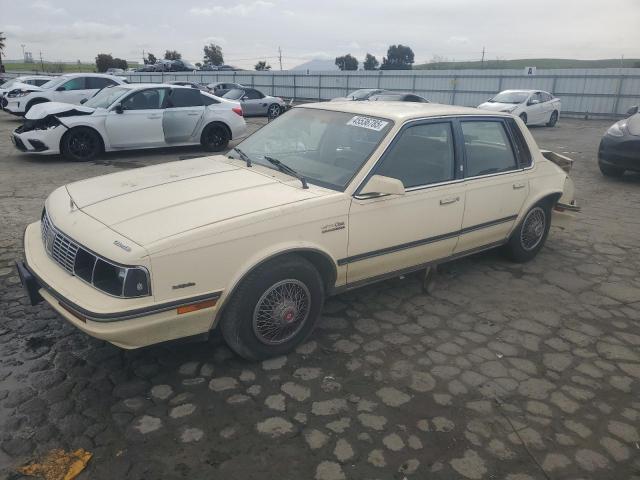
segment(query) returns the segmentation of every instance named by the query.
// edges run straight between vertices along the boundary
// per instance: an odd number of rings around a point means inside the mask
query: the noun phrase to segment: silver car
[[[286,103],[282,98],[265,95],[258,90],[251,88],[235,88],[223,95],[223,98],[240,102],[244,116],[267,116],[270,118],[274,118],[278,116],[286,110]]]

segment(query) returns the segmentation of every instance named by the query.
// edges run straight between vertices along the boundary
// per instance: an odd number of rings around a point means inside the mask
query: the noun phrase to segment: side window
[[[407,128],[400,133],[400,137],[386,154],[375,173],[401,180],[406,188],[443,182],[454,179],[455,160],[452,128],[449,122],[443,123],[432,123],[412,126]]]
[[[199,106],[203,105],[202,95],[201,95],[199,90],[196,90],[192,88],[175,88],[177,89],[172,89],[170,97],[170,108]]]
[[[549,94],[545,92],[545,93],[540,94],[542,95],[542,101],[545,102],[551,101],[553,97]]]
[[[85,78],[83,77],[77,77],[68,81],[62,85],[62,86],[65,91],[80,90],[85,89]]]
[[[122,101],[122,105],[125,110],[140,110],[159,109],[163,108],[164,100],[167,90],[163,88],[154,89],[149,89],[136,92],[126,98]]]
[[[43,85],[43,84],[48,82],[50,80],[40,79],[36,79],[38,80],[34,80],[33,83],[34,85],[39,86]]]
[[[86,82],[87,80],[87,89],[101,89],[113,85],[117,83],[110,79],[97,77],[87,77]]]
[[[466,155],[466,177],[471,177],[513,170],[517,168],[516,158],[513,151],[503,121],[461,121]]]
[[[245,94],[248,98],[248,99],[252,100],[256,99],[260,99],[264,97],[259,91],[252,89],[247,89]]]
[[[201,93],[202,100],[204,105],[206,106],[214,104],[219,104],[220,102],[209,96],[202,94]]]
[[[538,93],[535,93],[531,96],[531,100],[536,100],[540,103],[542,103],[544,101],[541,93],[540,92],[536,92]]]
[[[525,168],[531,166],[532,162],[532,156],[522,132],[513,118],[506,119],[513,138],[520,168]]]

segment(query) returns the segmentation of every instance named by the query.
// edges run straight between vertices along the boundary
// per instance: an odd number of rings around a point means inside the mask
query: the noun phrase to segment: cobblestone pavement
[[[556,128],[532,130],[540,145],[575,157],[574,177],[583,211],[573,230],[552,229],[547,245],[535,260],[525,265],[510,264],[494,251],[441,266],[432,295],[423,294],[415,276],[390,281],[330,299],[316,333],[292,355],[256,364],[240,361],[215,336],[207,343],[158,347],[128,352],[90,338],[71,327],[45,306],[28,307],[11,264],[20,254],[22,229],[39,215],[45,196],[58,184],[95,175],[199,154],[197,149],[111,155],[91,164],[71,164],[61,160],[32,158],[14,152],[6,137],[17,122],[0,114],[0,472],[0,478],[14,478],[13,467],[53,448],[86,448],[95,454],[82,479],[240,479],[265,478],[334,480],[345,479],[640,479],[640,255],[640,175],[612,181],[599,175],[595,161],[596,144],[609,122],[562,120]]]

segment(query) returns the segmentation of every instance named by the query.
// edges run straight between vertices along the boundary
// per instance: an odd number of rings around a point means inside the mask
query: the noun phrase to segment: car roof
[[[136,83],[132,84],[122,84],[117,86],[132,90],[138,89],[163,87],[170,88],[179,88],[191,90],[195,90],[191,86],[185,85],[181,85],[166,83]]]
[[[63,74],[56,78],[65,78],[86,77],[110,78],[112,78],[111,79],[115,77],[112,75],[96,73],[83,73],[80,72],[76,73],[69,73]]]
[[[386,118],[399,122],[418,118],[461,115],[494,116],[509,116],[509,115],[497,112],[482,110],[474,108],[433,103],[401,102],[395,102],[379,101],[373,102],[334,101],[330,102],[315,103],[302,105],[294,108],[306,108],[344,112],[348,113]]]
[[[521,89],[510,89],[508,90],[504,90],[499,93],[533,93],[538,92],[549,93],[543,90]]]

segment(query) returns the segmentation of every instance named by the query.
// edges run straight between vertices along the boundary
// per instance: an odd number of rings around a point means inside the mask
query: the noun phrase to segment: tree
[[[349,70],[353,71],[358,69],[358,60],[354,57],[349,54],[340,57],[336,57],[335,61],[335,65],[337,65],[340,70]]]
[[[2,57],[4,53],[4,50],[6,46],[5,42],[6,38],[3,33],[4,32],[0,32],[0,71],[4,72],[4,67],[2,61]]]
[[[97,69],[97,71],[103,73],[109,68],[111,68],[114,60],[111,54],[100,53],[96,57],[95,61]]]
[[[269,65],[268,65],[266,61],[258,61],[260,62],[256,63],[254,67],[256,71],[266,71],[271,70],[271,66]]]
[[[164,58],[167,60],[178,60],[182,58],[181,54],[175,50],[166,50],[165,53]]]
[[[118,58],[114,58],[111,65],[112,68],[119,68],[125,70],[128,68],[128,64],[126,60]]]
[[[155,55],[151,53],[148,53],[146,59],[143,59],[145,65],[146,64],[152,65],[155,64],[157,61],[157,59]]]
[[[379,63],[375,56],[371,55],[372,54],[367,53],[365,59],[363,63],[363,66],[364,70],[376,70],[376,69],[379,65]]]
[[[392,45],[388,48],[387,57],[383,57],[383,61],[380,68],[383,70],[404,70],[411,69],[414,62],[414,53],[410,47],[399,44],[397,45]]]
[[[222,48],[218,45],[211,43],[209,45],[205,45],[203,49],[204,51],[204,62],[209,63],[216,66],[222,65],[224,62]]]
[[[200,62],[196,62],[195,65],[197,68],[201,68],[202,67],[202,63]]]

